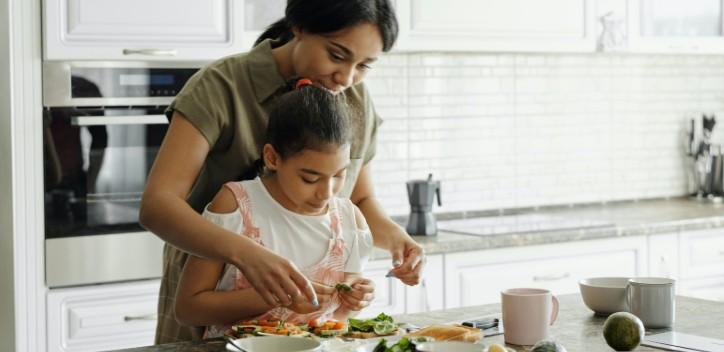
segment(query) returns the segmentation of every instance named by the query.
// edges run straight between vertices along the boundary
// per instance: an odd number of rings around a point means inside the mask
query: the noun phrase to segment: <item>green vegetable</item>
[[[387,342],[385,339],[381,339],[375,347],[372,352],[417,352],[415,344],[407,338],[403,337],[396,343],[388,347],[387,346]]]
[[[608,317],[605,322],[603,328],[603,335],[608,345],[617,351],[630,351],[636,348],[640,344],[644,337],[645,330],[643,324],[639,318],[632,314],[625,312],[617,312]]]
[[[392,317],[381,312],[378,316],[372,319],[363,320],[351,318],[349,320],[349,330],[352,331],[369,332],[373,332],[375,327],[375,323],[386,321],[390,322],[394,324],[394,321]]]
[[[344,283],[338,283],[335,285],[335,289],[338,291],[343,291],[347,292],[351,291],[351,288],[348,284]]]
[[[555,341],[549,340],[541,340],[534,345],[530,352],[567,352],[564,346],[559,343]]]
[[[375,323],[373,327],[373,331],[378,335],[388,335],[397,330],[398,326],[394,322],[388,321],[379,321]]]

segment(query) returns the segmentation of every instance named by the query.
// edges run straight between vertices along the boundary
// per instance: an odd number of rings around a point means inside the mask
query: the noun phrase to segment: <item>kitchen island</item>
[[[560,311],[557,320],[552,329],[552,338],[563,344],[569,352],[580,352],[613,351],[606,344],[601,332],[605,318],[596,316],[584,306],[579,294],[559,296],[560,304]],[[674,329],[680,332],[714,338],[724,339],[724,332],[721,321],[724,317],[724,303],[679,296],[676,302],[676,320]],[[500,309],[499,304],[486,305],[395,316],[396,320],[420,326],[465,320],[498,313]],[[199,352],[215,352],[226,351],[222,340],[210,340],[196,343],[188,342],[151,346],[125,350],[125,352],[165,352],[176,351]],[[503,342],[503,335],[484,338],[484,343]],[[641,346],[635,351],[661,351],[650,347]],[[525,351],[529,349],[521,346],[509,346],[518,351]],[[663,330],[647,330],[647,334],[667,331]]]

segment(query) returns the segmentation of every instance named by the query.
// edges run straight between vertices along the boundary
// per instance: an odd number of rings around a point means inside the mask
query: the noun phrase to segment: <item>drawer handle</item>
[[[157,56],[177,56],[177,51],[173,49],[123,49],[123,55],[134,55]]]
[[[124,321],[128,322],[129,321],[144,321],[157,320],[157,314],[145,314],[147,315],[131,316],[124,316]]]
[[[556,281],[568,278],[570,277],[570,273],[562,273],[564,274],[555,275],[551,275],[533,276],[533,281]]]

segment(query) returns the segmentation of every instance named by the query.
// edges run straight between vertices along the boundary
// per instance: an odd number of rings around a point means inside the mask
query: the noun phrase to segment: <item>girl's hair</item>
[[[389,0],[288,0],[285,12],[285,17],[269,26],[255,42],[254,46],[266,39],[278,39],[285,43],[293,38],[292,27],[297,27],[301,31],[318,34],[331,33],[345,28],[364,23],[369,23],[377,26],[381,34],[383,43],[383,51],[387,52],[391,49],[398,35],[398,25],[393,8]]]
[[[351,125],[347,107],[341,95],[335,95],[324,89],[309,84],[300,87],[281,96],[276,105],[270,113],[266,134],[265,144],[271,144],[283,160],[307,149],[322,151],[329,146],[342,146],[351,142]],[[252,178],[258,175],[263,175],[263,159],[259,158],[255,163],[253,172],[257,175],[251,175],[242,179]]]

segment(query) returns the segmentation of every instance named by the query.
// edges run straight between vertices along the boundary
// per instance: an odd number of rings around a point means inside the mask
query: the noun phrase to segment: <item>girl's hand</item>
[[[297,313],[302,314],[306,314],[318,311],[322,308],[322,304],[323,305],[331,300],[332,295],[335,291],[334,287],[329,286],[314,282],[311,283],[318,299],[319,304],[318,306],[314,306],[307,300],[302,296],[297,297],[299,298],[293,300],[292,304],[286,307]]]
[[[374,284],[371,280],[364,278],[356,278],[347,284],[351,287],[350,291],[339,290],[339,297],[343,307],[350,311],[359,311],[368,306],[369,306],[374,298]]]
[[[400,232],[389,234],[392,242],[390,247],[390,251],[393,259],[393,268],[390,272],[391,275],[399,279],[404,283],[411,286],[419,284],[422,271],[426,262],[423,248],[418,244],[400,227],[396,226],[393,231]]]
[[[274,307],[290,305],[294,302],[305,300],[313,307],[318,307],[319,303],[315,290],[311,283],[296,267],[293,263],[262,246],[257,245],[252,249],[246,248],[242,255],[238,256],[239,260],[233,264],[243,272],[246,278],[262,297],[266,303]]]

